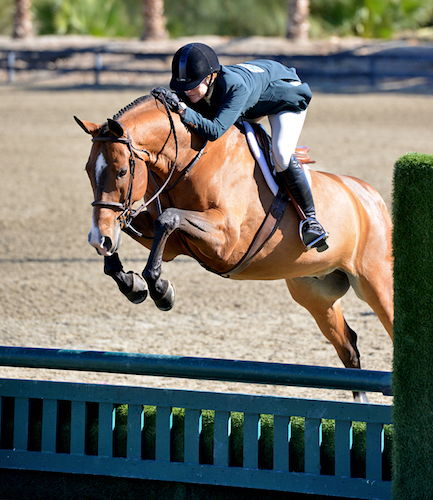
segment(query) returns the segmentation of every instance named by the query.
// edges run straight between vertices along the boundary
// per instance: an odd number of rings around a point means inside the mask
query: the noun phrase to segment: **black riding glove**
[[[158,87],[151,90],[151,95],[159,100],[163,97],[168,106],[170,110],[177,112],[179,111],[179,105],[180,101],[178,96],[173,92],[163,87]]]

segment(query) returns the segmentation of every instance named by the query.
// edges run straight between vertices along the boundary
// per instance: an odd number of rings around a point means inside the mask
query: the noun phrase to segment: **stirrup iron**
[[[329,248],[328,243],[327,245],[326,240],[329,236],[329,233],[325,230],[322,224],[316,219],[312,217],[308,217],[300,221],[299,226],[299,234],[300,238],[307,250],[307,251],[313,248],[316,248],[318,252],[322,252]],[[311,221],[318,225],[322,229],[323,233],[317,238],[311,242],[306,245],[303,238],[303,229],[304,225]],[[316,246],[316,245],[322,241],[322,245]]]

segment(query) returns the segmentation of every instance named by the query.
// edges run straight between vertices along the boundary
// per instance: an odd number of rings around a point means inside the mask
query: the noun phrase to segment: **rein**
[[[165,191],[170,199],[168,192],[172,189],[187,175],[202,156],[207,144],[207,140],[192,161],[184,168],[179,177],[172,185],[168,186],[172,178],[177,165],[179,146],[174,122],[168,104],[163,96],[154,97],[164,105],[170,122],[170,131],[168,139],[173,132],[176,153],[175,158],[166,180],[159,186],[154,174],[149,168],[150,173],[157,186],[157,190],[153,196],[136,210],[132,209],[132,200],[133,184],[135,175],[136,157],[144,161],[135,151],[146,153],[150,158],[150,152],[145,149],[139,149],[133,146],[129,131],[122,123],[117,121],[126,132],[127,137],[93,137],[92,142],[109,142],[125,144],[128,148],[130,156],[129,158],[130,176],[127,195],[124,203],[100,200],[95,200],[91,206],[105,207],[113,210],[122,212],[118,218],[120,222],[122,229],[126,228],[137,236],[147,238],[131,226],[135,217],[154,201],[157,200],[158,212],[161,213],[161,208],[159,197]],[[221,276],[229,278],[238,274],[245,270],[275,232],[283,215],[288,199],[287,195],[279,189],[267,214],[255,235],[246,253],[235,266],[226,272],[218,272],[207,266],[192,252],[186,239],[181,235],[182,240],[190,254],[194,258],[206,269]]]
[[[178,141],[174,122],[164,96],[157,97],[165,107],[170,123],[170,132],[169,137],[173,133],[175,144],[175,159],[166,179],[151,198],[145,202],[136,210],[132,209],[133,202],[132,201],[133,185],[135,177],[136,158],[140,159],[144,162],[143,158],[137,155],[135,151],[141,152],[147,154],[150,158],[150,152],[145,149],[139,149],[134,146],[128,129],[120,122],[119,122],[126,132],[127,137],[94,137],[91,142],[102,142],[121,143],[127,145],[129,152],[129,167],[130,175],[127,195],[123,203],[103,200],[95,200],[90,204],[94,207],[102,207],[122,212],[118,218],[123,229],[125,227],[132,230],[137,236],[144,236],[132,227],[133,219],[153,202],[158,199],[163,192],[171,191],[191,170],[201,157],[207,144],[207,140],[194,158],[182,172],[180,177],[170,186],[168,186],[176,169],[178,157],[179,149]]]
[[[133,184],[135,176],[135,167],[136,165],[134,149],[145,153],[150,156],[150,153],[146,149],[140,150],[133,147],[129,132],[126,128],[127,138],[119,137],[121,138],[113,137],[96,137],[92,139],[92,142],[104,142],[121,143],[127,145],[130,154],[129,159],[129,165],[130,175],[127,195],[123,203],[106,200],[94,200],[91,205],[95,207],[96,206],[108,208],[114,210],[122,211],[119,217],[121,224],[128,225],[130,215],[132,211],[132,198]]]

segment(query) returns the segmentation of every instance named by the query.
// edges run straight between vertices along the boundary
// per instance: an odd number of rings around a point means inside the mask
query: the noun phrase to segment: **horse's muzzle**
[[[120,245],[120,230],[114,239],[107,235],[102,235],[98,227],[93,227],[88,236],[88,240],[89,244],[95,248],[99,254],[107,257],[111,256],[116,252]]]

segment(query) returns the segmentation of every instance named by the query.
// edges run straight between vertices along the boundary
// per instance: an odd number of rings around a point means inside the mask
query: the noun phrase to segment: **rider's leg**
[[[326,241],[328,234],[317,220],[313,198],[309,184],[303,169],[300,163],[296,158],[294,154],[295,150],[302,128],[305,118],[306,110],[298,113],[290,112],[283,112],[269,116],[269,121],[271,126],[271,130],[274,162],[277,173],[277,179],[281,184],[286,186],[297,203],[301,208],[308,220],[303,222],[301,228],[304,245],[309,249],[314,247],[319,251],[325,251],[328,247]]]

